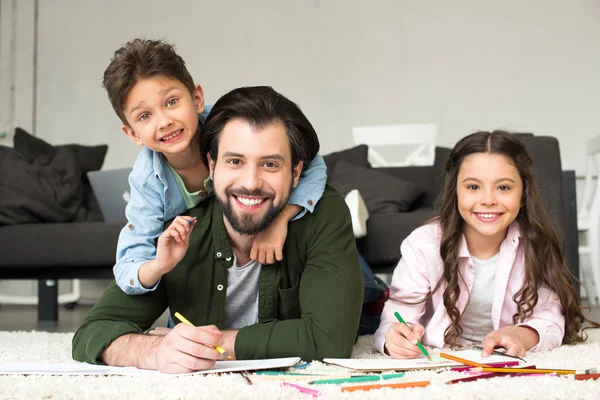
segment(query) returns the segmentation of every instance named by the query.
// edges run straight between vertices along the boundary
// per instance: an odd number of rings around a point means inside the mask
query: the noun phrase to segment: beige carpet
[[[70,376],[0,376],[0,399],[126,399],[131,398],[154,399],[283,399],[288,400],[313,398],[292,388],[283,388],[278,381],[263,380],[254,375],[250,375],[254,383],[251,387],[239,375],[170,377],[164,376],[159,378],[102,376],[98,377]],[[438,399],[497,399],[506,400],[529,399],[600,399],[600,381],[575,381],[571,378],[546,376],[542,377],[494,378],[446,386],[445,381],[462,377],[461,373],[448,371],[437,373],[433,371],[416,371],[392,382],[431,380],[430,387],[407,389],[385,389],[366,392],[341,393],[340,386],[330,385],[310,386],[322,392],[321,398],[342,399],[377,399],[381,398]],[[71,362],[71,334],[36,332],[0,332],[0,361]],[[527,359],[539,367],[578,369],[594,367],[600,368],[600,330],[590,330],[590,340],[583,345],[565,346],[548,353],[540,354],[528,354]],[[361,337],[355,347],[353,357],[373,358],[381,356],[370,352],[371,337]],[[322,363],[312,363],[307,372],[323,369]],[[309,386],[299,382],[294,383]]]

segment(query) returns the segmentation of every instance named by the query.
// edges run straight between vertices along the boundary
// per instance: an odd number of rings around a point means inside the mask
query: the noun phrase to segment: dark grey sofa
[[[58,279],[86,279],[111,278],[118,235],[123,224],[108,224],[104,222],[86,175],[88,171],[101,169],[108,146],[89,146],[71,145],[53,146],[17,128],[14,135],[14,148],[0,147],[0,248],[0,279],[38,279],[38,321],[54,323],[58,318]]]
[[[85,221],[54,223],[32,223],[0,226],[0,279],[34,279],[39,281],[38,321],[54,323],[58,318],[58,279],[98,279],[111,278],[118,235],[123,224],[108,224],[103,221],[90,187],[84,180],[83,188],[87,213]],[[367,146],[359,146],[350,149],[324,156],[328,169],[328,181],[343,192],[357,186],[368,202],[370,217],[367,224],[368,236],[357,241],[358,248],[374,271],[382,273],[390,273],[401,257],[400,244],[409,233],[433,215],[434,204],[440,189],[444,165],[450,149],[436,148],[436,159],[433,167],[371,168],[367,160]],[[568,239],[566,249],[570,266],[574,276],[578,276],[578,265],[575,187],[575,176],[573,171],[562,171],[558,143],[555,138],[529,135],[521,135],[522,140],[529,146],[534,158],[534,171],[544,199],[553,217]],[[372,173],[384,175],[383,179],[373,178]],[[99,169],[102,163],[97,162],[94,168]],[[404,212],[394,211],[404,207]]]
[[[434,166],[421,166],[378,168],[371,168],[367,160],[367,147],[363,145],[343,151],[324,156],[328,169],[328,182],[338,189],[343,194],[354,188],[358,188],[365,200],[370,216],[367,222],[367,236],[357,240],[357,246],[375,273],[391,273],[401,257],[400,244],[411,232],[435,214],[434,208],[436,199],[441,190],[444,168],[451,149],[437,147]],[[556,138],[526,134],[517,134],[531,152],[534,162],[534,174],[546,206],[566,240],[566,255],[572,273],[575,277],[579,277],[577,218],[574,171],[562,171],[559,144]],[[391,199],[372,201],[379,196],[390,196],[389,192],[402,185],[402,181],[411,183],[412,187],[405,185],[406,190],[411,192],[405,201],[397,202],[390,207],[380,207],[380,203],[390,203]],[[392,181],[377,175],[383,174],[392,177]],[[405,196],[401,193],[393,193],[394,198]]]

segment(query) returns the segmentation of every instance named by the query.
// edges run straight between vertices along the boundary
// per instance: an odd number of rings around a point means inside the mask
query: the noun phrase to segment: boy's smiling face
[[[188,149],[198,127],[198,113],[203,112],[204,108],[203,92],[201,86],[197,84],[193,96],[185,85],[178,80],[162,76],[155,76],[139,80],[130,91],[126,99],[124,113],[129,125],[123,125],[122,130],[135,143],[166,155],[180,153]]]

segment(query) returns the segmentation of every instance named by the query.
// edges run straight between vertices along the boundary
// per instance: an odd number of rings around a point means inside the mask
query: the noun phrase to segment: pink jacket
[[[447,346],[444,341],[444,331],[449,326],[450,321],[443,303],[443,293],[446,286],[444,283],[428,301],[413,305],[401,303],[400,299],[410,302],[421,300],[433,289],[443,273],[443,263],[439,253],[441,238],[441,229],[437,222],[417,228],[401,244],[402,257],[394,272],[390,289],[390,298],[386,303],[383,311],[380,325],[374,336],[374,349],[384,353],[385,334],[392,323],[397,321],[393,313],[397,311],[409,325],[420,322],[426,329],[421,341],[425,345],[440,348]],[[522,286],[524,274],[524,246],[520,244],[520,232],[517,222],[509,226],[507,235],[500,248],[498,269],[496,274],[491,318],[492,318],[494,330],[513,324],[512,318],[518,309],[512,297]],[[538,331],[540,341],[531,351],[547,351],[561,345],[564,334],[564,321],[559,300],[555,293],[545,287],[540,287],[538,301],[530,317],[520,325],[526,325]],[[462,313],[467,305],[468,295],[473,286],[475,276],[469,252],[463,235],[459,250],[459,268],[465,282],[459,281],[461,292],[457,304],[458,310]]]

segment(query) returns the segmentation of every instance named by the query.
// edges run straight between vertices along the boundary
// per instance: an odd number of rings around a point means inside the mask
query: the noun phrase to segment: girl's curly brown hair
[[[442,278],[435,287],[432,293],[439,289],[442,282],[448,283],[443,294],[443,301],[451,322],[444,335],[445,342],[454,347],[462,332],[460,324],[461,316],[456,304],[460,294],[458,260],[458,251],[464,222],[458,211],[457,188],[457,178],[463,160],[468,156],[475,153],[501,154],[511,159],[518,171],[523,182],[522,207],[516,219],[522,232],[525,262],[525,279],[523,285],[513,298],[517,305],[517,313],[512,317],[515,324],[522,322],[531,315],[538,301],[538,291],[542,285],[554,292],[560,301],[562,312],[565,318],[565,333],[562,344],[586,341],[587,335],[582,328],[583,322],[589,322],[594,328],[600,325],[587,319],[582,313],[580,301],[571,280],[571,276],[566,262],[562,236],[544,206],[534,179],[532,167],[532,159],[524,144],[514,135],[498,130],[492,132],[479,131],[467,136],[458,142],[452,150],[445,168],[445,180],[441,196],[438,201],[438,215],[433,219],[440,223],[442,230],[440,253],[444,267]]]

